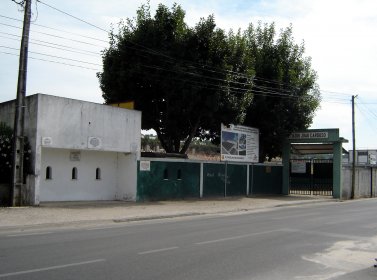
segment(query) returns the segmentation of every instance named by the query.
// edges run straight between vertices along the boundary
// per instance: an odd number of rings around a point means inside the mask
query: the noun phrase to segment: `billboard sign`
[[[259,162],[259,129],[244,126],[236,125],[232,125],[226,126],[222,124],[221,127],[221,160],[224,161],[252,162]]]

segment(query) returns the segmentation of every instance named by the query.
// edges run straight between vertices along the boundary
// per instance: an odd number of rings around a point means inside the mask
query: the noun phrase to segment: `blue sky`
[[[317,71],[323,100],[311,128],[340,128],[341,136],[350,140],[350,144],[344,145],[348,150],[351,146],[351,96],[357,94],[356,105],[356,138],[357,148],[377,148],[377,83],[375,67],[377,63],[377,1],[371,0],[275,0],[268,1],[224,0],[218,1],[176,0],[186,12],[186,21],[192,26],[201,18],[213,13],[219,27],[225,29],[244,29],[251,23],[274,21],[279,29],[286,27],[292,23],[294,36],[297,42],[305,41],[306,55],[312,57],[312,68]],[[106,33],[87,24],[76,20],[33,0],[33,23],[31,29],[31,39],[28,70],[27,95],[42,93],[85,100],[99,103],[103,102],[96,75],[101,68],[101,58],[100,53],[107,45],[108,38]],[[0,15],[0,102],[15,99],[18,70],[19,37],[21,32],[23,14],[12,0],[1,0]],[[42,0],[47,4],[74,15],[104,29],[109,30],[112,23],[117,24],[121,18],[134,17],[137,8],[146,1],[132,0],[86,0],[74,1]],[[174,1],[151,1],[152,12],[160,2],[170,7]],[[60,49],[46,47],[52,43]]]

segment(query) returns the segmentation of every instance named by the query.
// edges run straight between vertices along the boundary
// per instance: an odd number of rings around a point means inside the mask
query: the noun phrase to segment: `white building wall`
[[[137,154],[118,153],[118,171],[117,175],[118,185],[117,200],[127,200],[134,201],[136,200],[137,190]]]
[[[64,98],[39,94],[38,111],[38,130],[41,138],[48,138],[51,140],[48,146],[59,148],[85,150],[84,149],[123,152],[140,152],[141,124],[141,112],[133,110],[129,110],[121,108]],[[90,138],[98,138],[98,146],[94,146],[89,143]]]
[[[77,151],[61,149],[42,148],[42,170],[40,178],[40,201],[71,201],[94,200],[115,200],[117,191],[117,153],[111,152],[89,151]],[[71,161],[70,156],[71,152],[80,152],[80,161]],[[46,179],[46,168],[51,166],[52,179]],[[77,179],[72,179],[72,168],[77,167]],[[98,181],[96,178],[96,168],[100,168],[101,177]]]
[[[141,125],[141,112],[99,104],[47,95],[38,94],[26,97],[25,126],[25,133],[28,137],[32,148],[34,174],[28,176],[28,190],[29,203],[38,205],[40,201],[97,200],[104,200],[123,199],[132,200],[136,199],[137,177],[137,161],[140,157]],[[11,101],[0,104],[0,119],[13,127],[15,101]],[[70,157],[70,151],[81,151],[81,158],[79,162],[71,162]],[[45,180],[46,166],[51,166],[53,176],[51,180]],[[78,180],[71,180],[72,167],[78,167]],[[101,167],[101,180],[95,180],[95,171],[97,167]],[[96,140],[91,144],[90,139]]]
[[[62,166],[67,177],[59,177],[54,184],[54,178],[50,181],[40,175],[40,201],[83,200],[135,200],[137,184],[137,160],[140,156],[141,112],[87,102],[45,95],[38,95],[38,139],[43,151],[54,148],[81,151],[82,157],[78,170],[79,176],[78,180],[71,180],[72,162],[54,162],[58,166]],[[101,181],[95,180],[95,170],[101,162]],[[42,153],[42,171],[45,172],[46,160]],[[51,160],[59,158],[59,154],[52,154]],[[89,142],[94,137],[97,141],[95,146]],[[50,140],[47,146],[42,140],[46,138]],[[71,188],[64,187],[67,183]],[[69,155],[64,157],[69,160]],[[45,187],[51,184],[51,188]]]

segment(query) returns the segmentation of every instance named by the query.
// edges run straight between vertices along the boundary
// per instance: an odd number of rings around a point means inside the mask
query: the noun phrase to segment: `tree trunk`
[[[187,151],[192,140],[196,133],[199,126],[200,121],[200,117],[199,117],[196,122],[194,126],[192,128],[189,135],[186,139],[184,144],[181,150],[180,151],[181,154],[185,154]]]
[[[157,134],[157,136],[160,142],[162,147],[167,153],[171,151],[168,150],[170,149],[168,144],[166,143],[166,139],[162,137],[162,136],[161,132],[157,129],[155,129],[155,130]]]

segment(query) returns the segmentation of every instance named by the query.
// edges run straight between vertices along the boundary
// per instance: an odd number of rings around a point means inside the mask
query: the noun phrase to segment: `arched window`
[[[181,169],[178,169],[177,172],[177,180],[182,180],[182,173]]]
[[[72,170],[72,180],[77,180],[78,176],[78,172],[76,167],[73,167]]]
[[[100,180],[101,178],[101,169],[100,168],[96,168],[96,180]]]
[[[168,169],[166,168],[164,169],[163,178],[164,180],[168,180]]]
[[[52,168],[49,166],[47,166],[46,169],[46,180],[51,180],[52,178]]]

